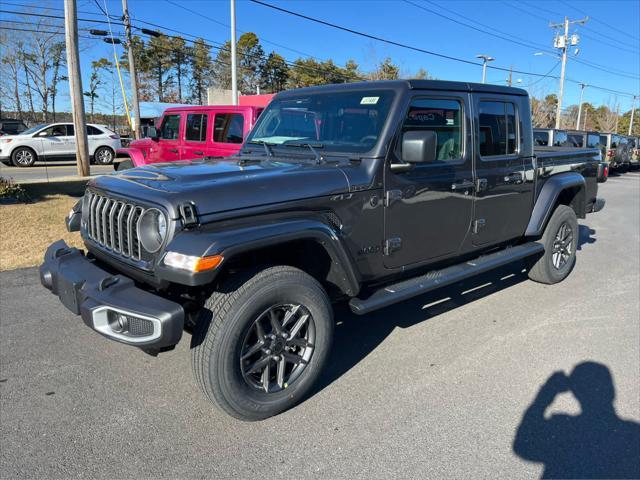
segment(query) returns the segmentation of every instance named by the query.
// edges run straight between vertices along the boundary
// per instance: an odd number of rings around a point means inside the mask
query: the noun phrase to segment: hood
[[[208,159],[189,162],[175,162],[149,165],[95,178],[88,185],[96,188],[136,200],[163,205],[174,219],[178,217],[178,206],[187,202],[195,204],[198,214],[202,215],[342,193],[349,192],[349,183],[345,174],[338,164],[332,163],[319,164],[279,162],[275,159],[241,165],[237,159]]]

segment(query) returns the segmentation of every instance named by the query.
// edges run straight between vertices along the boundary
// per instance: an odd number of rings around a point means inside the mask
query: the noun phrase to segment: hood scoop
[[[174,180],[173,178],[168,176],[164,173],[145,169],[134,169],[130,170],[125,170],[114,175],[117,177],[130,180],[137,180],[160,181],[165,181]]]

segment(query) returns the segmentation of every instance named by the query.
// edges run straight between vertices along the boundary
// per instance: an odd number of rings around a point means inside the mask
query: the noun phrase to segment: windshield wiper
[[[319,144],[304,143],[292,142],[288,142],[283,145],[290,147],[308,147],[315,156],[316,163],[320,164],[325,162],[324,158],[320,155],[316,148],[323,148],[324,144],[319,143]]]
[[[247,144],[261,145],[263,146],[267,156],[269,157],[273,157],[273,153],[271,147],[272,147],[277,144],[263,141],[251,141],[246,143],[249,143]],[[249,152],[251,151],[247,152],[245,153],[251,153]]]

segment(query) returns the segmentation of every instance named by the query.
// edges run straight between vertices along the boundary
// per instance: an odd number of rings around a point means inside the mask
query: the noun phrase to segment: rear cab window
[[[579,148],[583,147],[583,144],[584,138],[582,134],[568,134],[567,137],[570,146]]]
[[[462,141],[463,137],[462,122],[462,105],[460,101],[452,99],[418,98],[412,100],[402,127],[402,134],[408,131],[423,130],[429,130],[435,132],[437,137],[436,158],[437,162],[449,162],[463,159],[463,146]]]
[[[483,100],[479,102],[479,144],[481,157],[505,156],[517,154],[518,148],[519,147],[516,118],[516,109],[513,103],[505,101],[493,101]]]
[[[243,142],[244,134],[244,118],[243,114],[237,113],[216,113],[214,120],[213,138],[214,142],[223,143],[240,144]]]

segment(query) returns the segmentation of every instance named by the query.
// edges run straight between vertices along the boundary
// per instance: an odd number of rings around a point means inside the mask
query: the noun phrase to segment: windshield
[[[37,125],[21,132],[22,135],[30,134],[34,133],[43,128],[47,126],[47,124],[40,124],[38,125]]]
[[[332,151],[353,152],[363,153],[372,149],[378,139],[387,116],[394,96],[393,92],[381,90],[337,93],[319,93],[273,100],[260,116],[257,124],[247,139],[247,143],[266,143],[276,146],[295,146],[302,147],[310,144],[314,147]]]

